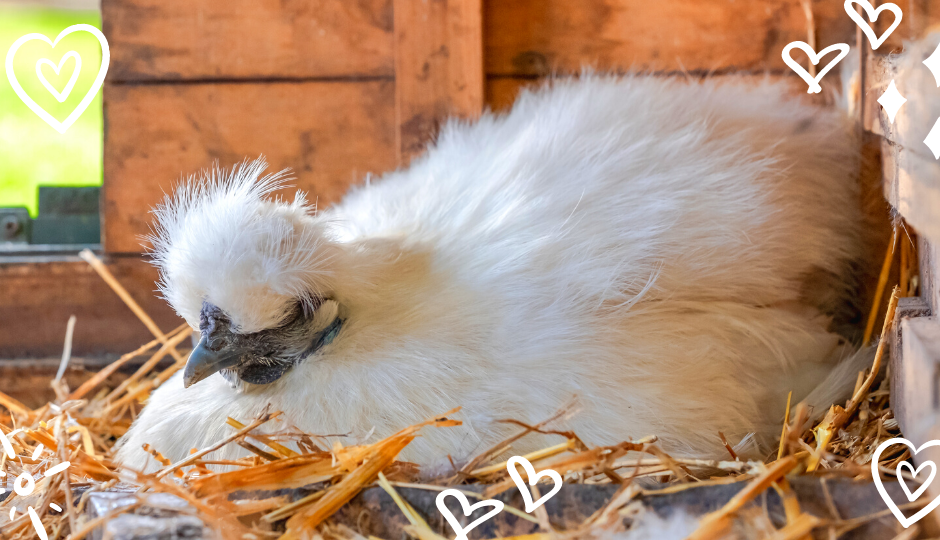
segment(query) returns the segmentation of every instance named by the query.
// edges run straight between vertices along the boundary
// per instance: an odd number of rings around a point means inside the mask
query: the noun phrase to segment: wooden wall
[[[141,258],[141,237],[150,231],[150,209],[182,178],[218,162],[223,167],[264,154],[274,169],[292,168],[298,185],[322,206],[337,201],[349,185],[407,163],[432,137],[441,119],[451,115],[474,117],[487,106],[500,110],[510,105],[520,88],[550,74],[578,73],[584,66],[603,71],[640,70],[655,74],[685,72],[694,77],[742,72],[789,78],[801,94],[803,85],[784,67],[779,54],[786,43],[814,34],[820,47],[854,38],[854,28],[837,0],[812,0],[813,21],[811,26],[799,0],[102,0],[103,22],[113,58],[104,89],[105,139],[104,162],[104,247],[110,263],[139,268],[136,275],[151,278],[125,283],[168,328],[177,322],[168,308],[153,298],[152,271]],[[150,337],[119,305],[110,313],[84,313],[93,327],[112,327],[114,353],[123,351],[127,342]],[[0,325],[0,357],[16,354],[48,354],[60,349],[61,331],[48,343],[38,335],[31,350],[26,337]],[[82,333],[76,339],[76,352],[83,354],[108,345]],[[0,299],[13,281],[0,282]],[[67,300],[78,307],[84,292]]]
[[[299,185],[324,205],[336,201],[349,186],[368,174],[391,170],[422,150],[441,118],[454,114],[474,117],[486,103],[501,109],[511,103],[519,87],[551,73],[578,73],[584,65],[603,70],[726,74],[733,71],[785,74],[780,52],[789,40],[807,40],[808,24],[800,0],[488,0],[127,0],[103,0],[103,22],[112,50],[112,64],[105,90],[105,248],[110,253],[139,253],[139,236],[148,232],[149,210],[180,178],[218,161],[224,166],[264,153],[274,169],[293,168]],[[854,36],[852,25],[836,0],[814,1],[815,35],[822,46]]]

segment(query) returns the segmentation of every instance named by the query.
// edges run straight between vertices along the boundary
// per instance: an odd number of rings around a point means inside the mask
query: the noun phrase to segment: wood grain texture
[[[559,71],[574,72],[588,66],[600,69],[670,71],[779,70],[786,69],[781,57],[782,47],[794,40],[807,41],[807,21],[799,0],[585,0],[490,0],[485,5],[485,68],[488,75],[541,75]],[[846,42],[854,36],[854,25],[843,11],[842,2],[816,1],[813,6],[819,48],[838,42]]]
[[[109,41],[112,57],[108,81],[125,81],[278,78],[301,78],[393,76],[392,0],[103,0],[102,5],[104,31]]]
[[[406,163],[413,156],[423,151],[426,144],[434,135],[440,122],[451,116],[474,118],[482,111],[484,99],[482,16],[481,0],[395,0],[394,5],[397,140],[401,163]]]
[[[385,81],[366,82],[327,82],[153,85],[107,85],[105,89],[104,214],[104,243],[108,253],[133,253],[141,251],[140,236],[150,232],[151,218],[148,212],[185,175],[196,173],[217,161],[223,167],[264,154],[274,171],[289,167],[297,179],[291,183],[308,192],[309,199],[323,205],[337,201],[352,183],[360,181],[369,173],[380,173],[395,167],[394,83]]]
[[[900,335],[901,355],[899,364],[891,367],[902,371],[895,378],[901,386],[892,396],[892,406],[900,406],[900,413],[896,414],[903,434],[916,448],[930,441],[940,439],[940,412],[937,379],[940,372],[940,320],[935,316],[928,317],[922,316],[902,320],[900,324]],[[940,448],[935,446],[918,451],[913,458],[917,467],[928,461],[940,462]],[[940,523],[938,512],[931,512],[930,517],[920,523],[935,533]],[[929,497],[940,497],[940,487],[932,481],[928,486]]]
[[[76,257],[74,261],[0,264],[0,358],[46,357],[61,355],[67,321],[72,314],[77,316],[72,349],[74,356],[91,356],[126,353],[153,339],[152,335],[88,264]],[[155,294],[157,271],[147,261],[136,258],[108,258],[106,262],[110,270],[162,330],[168,331],[182,323],[169,306]]]

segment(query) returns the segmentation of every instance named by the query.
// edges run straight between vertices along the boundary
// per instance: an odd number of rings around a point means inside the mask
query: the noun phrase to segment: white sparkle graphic
[[[931,72],[934,76],[937,82],[937,86],[940,87],[940,44],[938,47],[923,63],[929,68]]]
[[[889,117],[890,123],[894,123],[896,115],[900,109],[908,100],[902,96],[896,87],[894,79],[892,80],[887,89],[877,101],[883,108]]]
[[[70,462],[66,461],[49,468],[43,475],[45,477],[49,477],[53,475],[63,471],[70,466]]]
[[[924,142],[933,153],[936,159],[940,159],[940,120],[939,118],[927,136]]]
[[[48,540],[48,536],[44,528],[44,527],[35,511],[32,507],[28,507],[27,509],[29,516],[36,531],[41,540]]]

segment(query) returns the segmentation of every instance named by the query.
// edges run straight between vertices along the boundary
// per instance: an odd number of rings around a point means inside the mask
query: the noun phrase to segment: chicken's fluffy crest
[[[191,326],[198,327],[201,301],[209,298],[229,315],[238,330],[247,333],[274,326],[286,315],[295,302],[309,298],[330,279],[326,266],[330,257],[329,249],[323,239],[323,226],[313,222],[304,194],[298,191],[291,204],[271,196],[287,186],[287,171],[264,175],[267,165],[263,158],[250,162],[244,162],[227,172],[216,167],[182,183],[171,197],[154,211],[157,221],[154,233],[149,238],[155,263],[161,270],[160,289],[166,299]]]

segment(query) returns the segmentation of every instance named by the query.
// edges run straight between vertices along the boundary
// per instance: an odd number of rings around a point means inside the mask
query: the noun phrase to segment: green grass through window
[[[16,95],[8,79],[5,67],[0,67],[3,71],[0,81],[0,206],[25,206],[36,216],[38,185],[75,186],[101,185],[102,177],[102,101],[100,92],[85,112],[64,134],[60,134],[31,111]],[[85,31],[67,36],[52,50],[44,43],[35,41],[22,45],[15,57],[14,72],[27,94],[57,119],[64,120],[86,94],[95,78],[101,57],[100,48],[96,39]],[[41,33],[53,40],[64,29],[74,24],[85,23],[101,28],[100,14],[95,11],[75,11],[17,7],[0,5],[0,66],[13,42],[27,33]],[[38,59],[47,58],[57,65],[70,49],[78,52],[82,60],[82,68],[73,90],[64,103],[59,104],[40,83],[35,71]],[[61,92],[74,70],[74,61],[70,60],[63,65],[59,76],[47,65],[42,72],[50,85]]]

